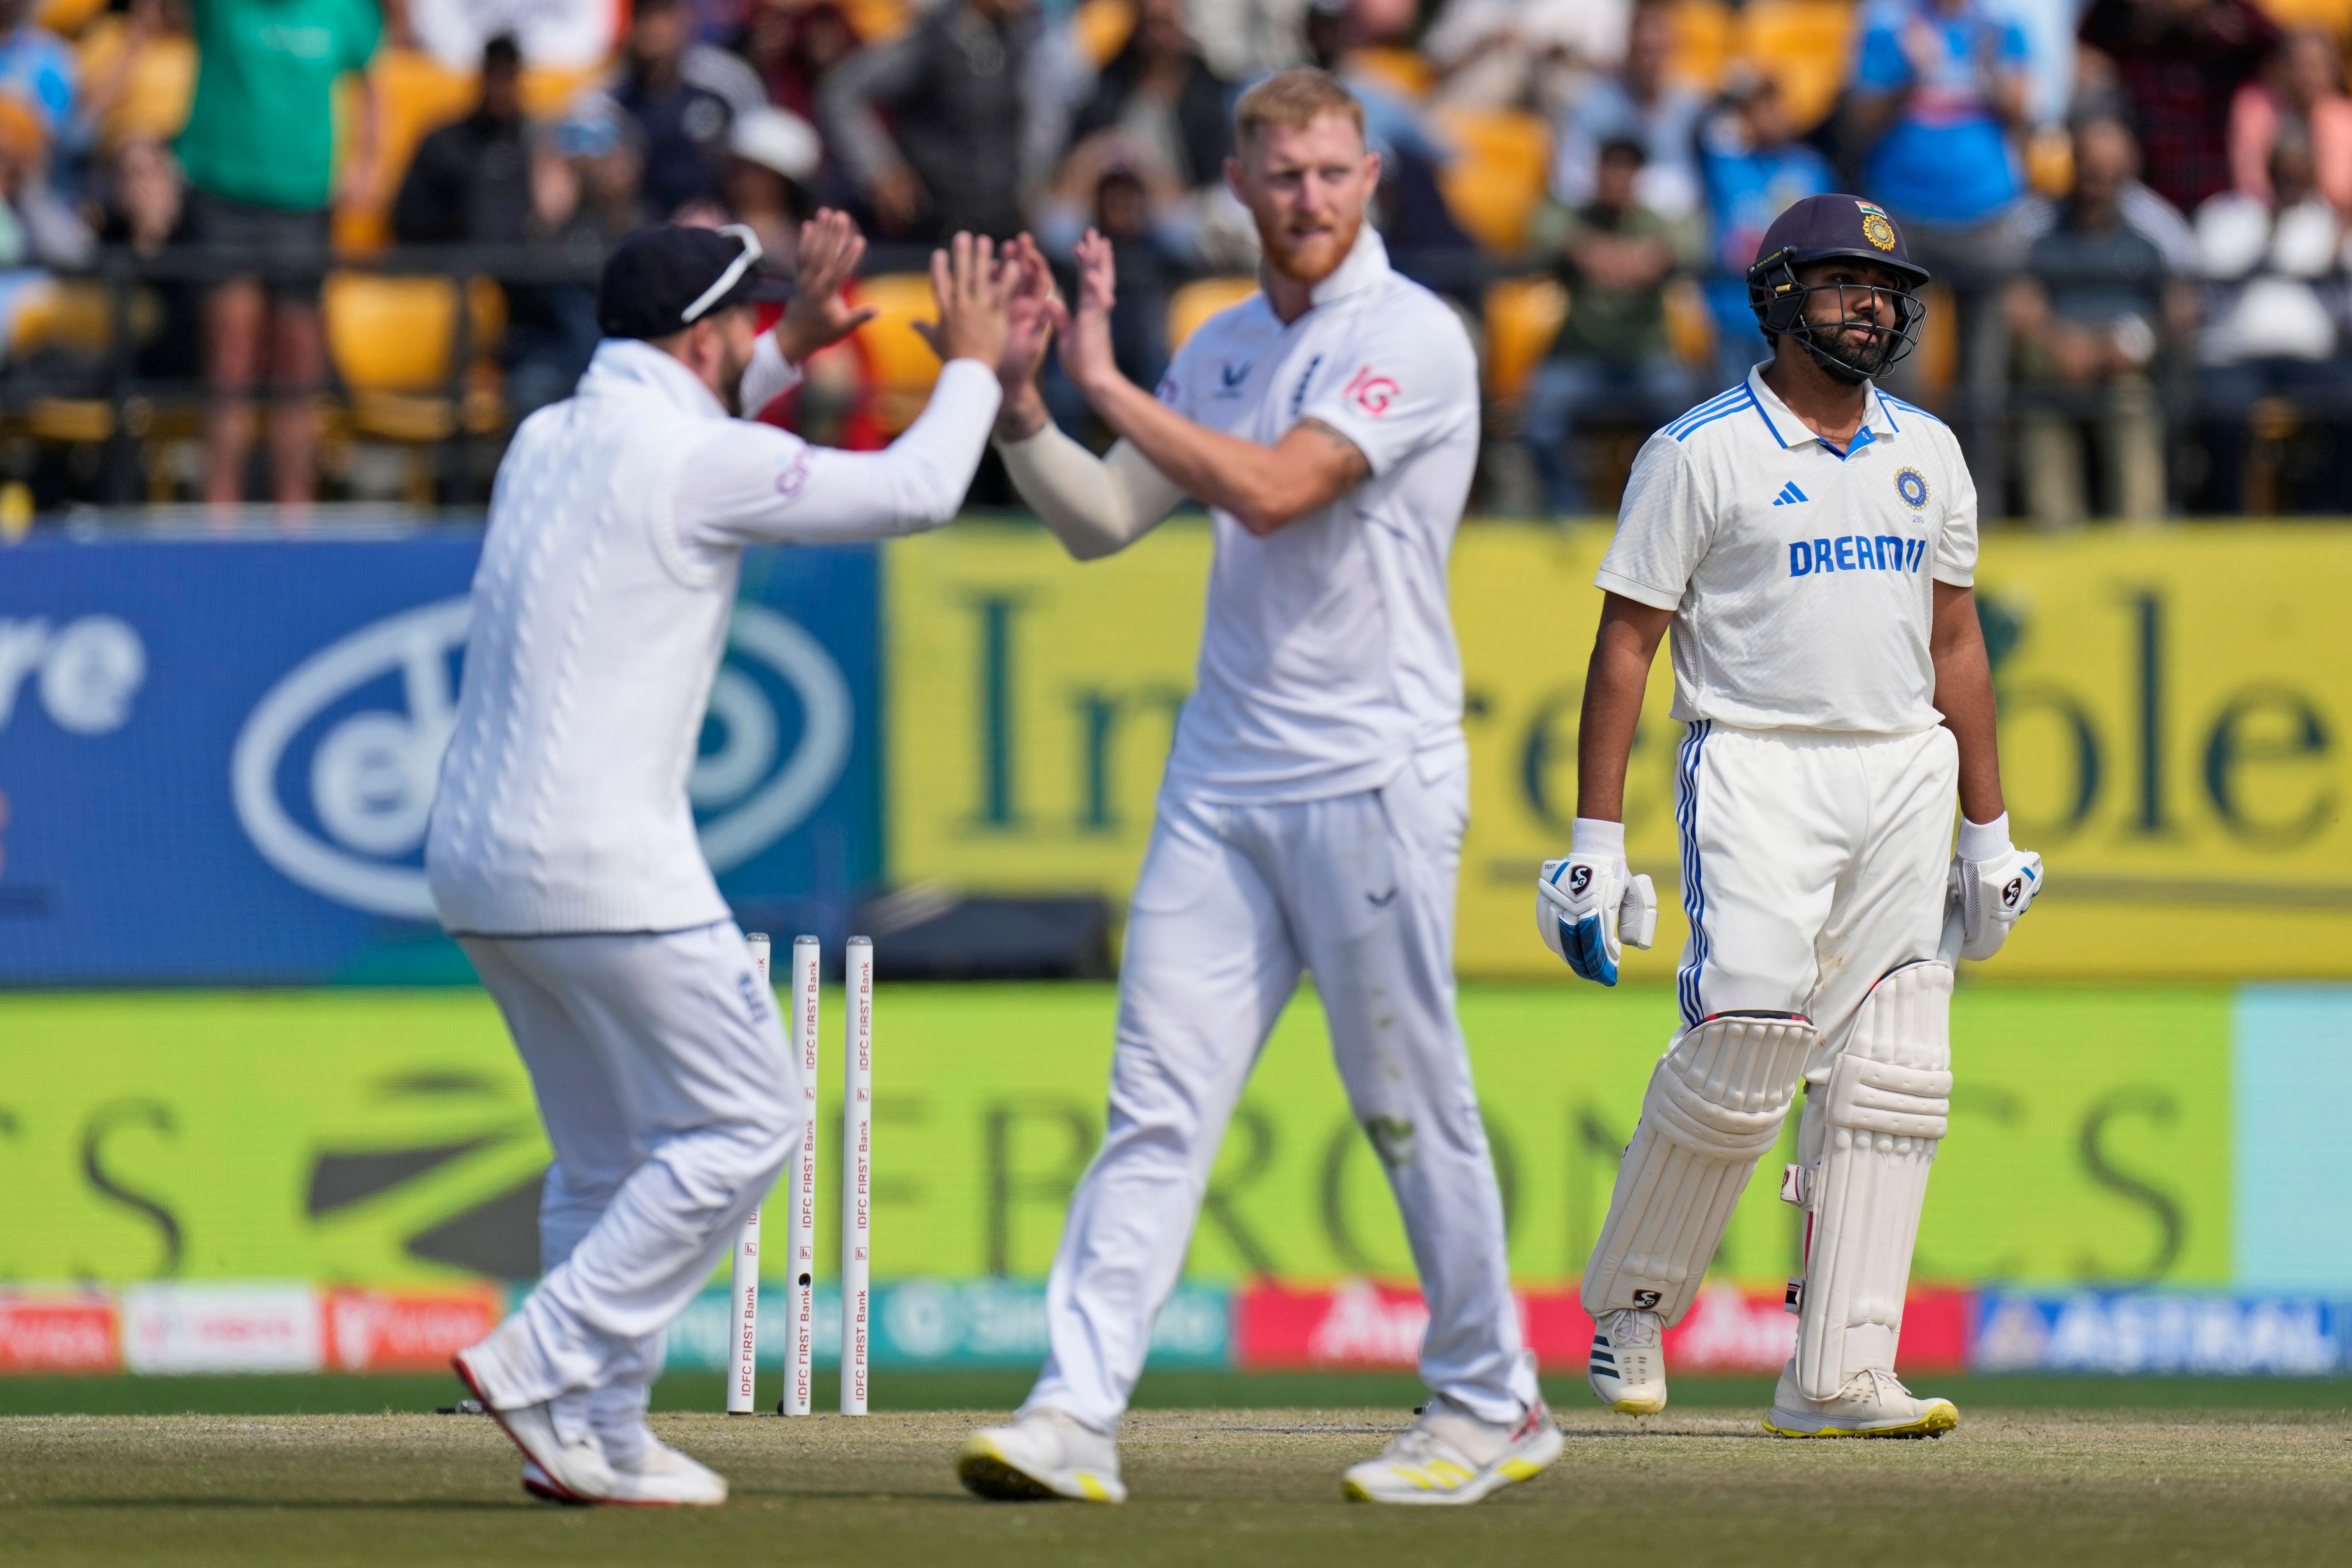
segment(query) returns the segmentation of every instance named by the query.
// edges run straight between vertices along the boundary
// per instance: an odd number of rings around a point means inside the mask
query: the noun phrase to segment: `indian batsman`
[[[1751,305],[1774,353],[1745,382],[1650,437],[1638,457],[1597,583],[1606,595],[1582,702],[1578,813],[1570,856],[1543,867],[1537,911],[1542,938],[1580,976],[1613,985],[1622,942],[1648,946],[1655,900],[1625,862],[1622,804],[1628,756],[1653,656],[1671,624],[1676,718],[1686,722],[1675,793],[1689,936],[1677,974],[1682,1023],[1653,1076],[1581,1291],[1596,1327],[1588,1374],[1597,1396],[1620,1413],[1654,1414],[1667,1402],[1661,1334],[1685,1315],[1757,1159],[1774,1146],[1795,1090],[1806,1091],[1797,1153],[1781,1194],[1809,1214],[1796,1352],[1781,1373],[1767,1428],[1783,1436],[1937,1436],[1958,1421],[1949,1401],[1912,1395],[1894,1373],[1905,1294],[1928,1170],[1948,1122],[1953,957],[1990,958],[2031,904],[2042,875],[2039,857],[2011,845],[1997,759],[1993,690],[1971,588],[1977,552],[1977,495],[1954,436],[1940,421],[1873,384],[1916,341],[1927,277],[1885,212],[1849,195],[1797,202],[1770,225],[1747,278]]]
[[[687,785],[734,605],[741,550],[758,542],[869,539],[942,525],[960,508],[994,417],[1012,273],[968,235],[932,260],[943,368],[926,411],[886,453],[829,451],[732,414],[762,405],[797,376],[800,361],[864,321],[838,298],[864,247],[846,217],[827,212],[803,229],[799,290],[772,333],[754,331],[761,249],[750,228],[650,227],[623,241],[602,272],[597,309],[604,337],[574,396],[534,414],[519,429],[496,477],[455,721],[431,816],[425,862],[437,912],[494,996],[526,1065],[554,1153],[540,1212],[543,1278],[516,1314],[455,1360],[460,1375],[525,1455],[525,1489],[558,1501],[713,1505],[726,1500],[725,1479],[656,1439],[643,1419],[668,1326],[696,1293],[797,1148],[803,1115],[798,1065],[698,845]]]
[[[1123,549],[1192,496],[1210,506],[1215,549],[1195,691],[1182,708],[1128,928],[1106,1141],[1076,1194],[1048,1285],[1049,1358],[1014,1422],[974,1433],[959,1457],[961,1479],[982,1496],[1124,1500],[1115,1438],[1159,1310],[1178,1279],[1216,1150],[1258,1053],[1305,972],[1314,976],[1352,1110],[1386,1165],[1431,1311],[1420,1364],[1433,1394],[1408,1432],[1345,1476],[1347,1496],[1377,1501],[1466,1503],[1542,1471],[1562,1447],[1522,1342],[1508,1277],[1502,1209],[1455,1007],[1451,937],[1468,773],[1459,660],[1448,614],[1445,565],[1479,447],[1476,356],[1451,309],[1395,272],[1363,215],[1380,177],[1356,100],[1326,73],[1299,69],[1272,78],[1240,99],[1229,186],[1252,213],[1264,246],[1263,292],[1205,323],[1182,348],[1156,397],[1122,377],[1111,358],[1111,247],[1087,237],[1074,320],[1025,244],[1026,295],[1061,338],[1065,368],[1119,440],[1100,460],[1053,427],[1034,384],[1048,332],[1034,321],[1009,345],[997,446],[1021,494],[1082,561]]]

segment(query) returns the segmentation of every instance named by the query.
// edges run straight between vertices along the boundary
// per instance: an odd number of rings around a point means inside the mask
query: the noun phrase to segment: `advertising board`
[[[0,984],[297,984],[472,980],[434,922],[421,862],[427,812],[454,714],[478,533],[468,529],[366,542],[112,538],[36,541],[10,548],[0,579]],[[721,888],[748,917],[832,931],[880,875],[874,552],[867,545],[750,552],[727,658],[715,682],[689,792]]]
[[[2002,707],[2001,743],[2016,837],[2047,857],[2048,892],[1993,973],[2004,978],[2346,977],[2352,974],[2352,755],[2339,673],[2352,667],[2352,629],[2332,586],[2352,569],[2352,538],[2337,529],[2235,525],[2050,538],[1999,534],[1986,542],[1978,590]],[[1191,689],[1210,552],[1206,524],[1179,519],[1124,554],[1080,567],[1037,528],[971,525],[892,543],[887,560],[890,668],[890,867],[899,883],[934,879],[970,889],[1097,889],[1123,901],[1139,865],[1175,714]],[[1601,595],[1591,584],[1608,531],[1482,523],[1463,530],[1452,563],[1453,603],[1465,668],[1474,803],[1461,879],[1459,967],[1466,976],[1541,976],[1557,969],[1532,931],[1533,874],[1567,845],[1574,807],[1577,715]],[[1630,858],[1656,877],[1664,903],[1656,948],[1628,964],[1636,978],[1668,976],[1684,937],[1672,805],[1672,679],[1660,657],[1634,746],[1626,805]]]

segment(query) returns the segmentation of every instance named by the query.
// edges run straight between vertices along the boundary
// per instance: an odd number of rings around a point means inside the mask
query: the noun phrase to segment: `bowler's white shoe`
[[[452,1361],[457,1373],[528,1460],[536,1465],[548,1489],[545,1494],[565,1501],[593,1502],[606,1498],[614,1486],[614,1473],[594,1432],[583,1430],[569,1436],[558,1430],[550,1401],[514,1408],[501,1408],[488,1397],[469,1359],[482,1355],[487,1342],[457,1352]]]
[[[1636,1415],[1653,1415],[1664,1410],[1668,1401],[1663,1345],[1664,1321],[1660,1313],[1635,1308],[1605,1311],[1597,1318],[1588,1368],[1588,1381],[1597,1398],[1615,1413]]]
[[[1947,1399],[1912,1395],[1892,1371],[1868,1370],[1856,1373],[1831,1400],[1816,1401],[1806,1397],[1798,1387],[1793,1358],[1784,1365],[1764,1428],[1776,1436],[1796,1438],[1871,1437],[1881,1438],[1937,1438],[1956,1428],[1959,1421],[1956,1406]]]
[[[1416,1419],[1379,1458],[1351,1467],[1343,1477],[1343,1494],[1351,1500],[1403,1504],[1468,1504],[1510,1484],[1530,1479],[1553,1463],[1564,1447],[1561,1435],[1540,1399],[1514,1424],[1486,1423],[1442,1395],[1433,1396]]]
[[[1010,1425],[976,1430],[960,1450],[957,1470],[963,1486],[981,1497],[1006,1500],[1032,1500],[1055,1497],[1114,1504],[1127,1500],[1115,1440],[1056,1409],[1042,1408],[1020,1415]]]
[[[613,1466],[613,1488],[599,1500],[605,1503],[646,1506],[719,1506],[727,1501],[730,1489],[725,1478],[646,1433],[641,1449],[628,1462]],[[524,1490],[561,1503],[587,1500],[562,1495],[537,1462],[526,1460],[521,1479]]]

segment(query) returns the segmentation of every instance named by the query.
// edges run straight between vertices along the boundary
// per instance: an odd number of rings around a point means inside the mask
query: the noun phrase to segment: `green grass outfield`
[[[1758,1385],[1684,1382],[1665,1415],[1637,1421],[1611,1416],[1580,1397],[1560,1412],[1568,1450],[1554,1471],[1470,1510],[1376,1509],[1340,1500],[1337,1476],[1401,1426],[1412,1385],[1401,1380],[1243,1377],[1158,1380],[1150,1396],[1207,1401],[1194,1409],[1139,1409],[1123,1441],[1133,1501],[1125,1507],[981,1504],[956,1488],[949,1466],[957,1440],[983,1412],[883,1410],[865,1419],[734,1419],[701,1413],[656,1415],[662,1436],[730,1474],[735,1499],[717,1510],[566,1510],[530,1501],[516,1486],[517,1458],[488,1421],[404,1413],[446,1387],[435,1380],[309,1380],[320,1404],[352,1403],[363,1386],[399,1414],[0,1416],[0,1560],[12,1563],[366,1564],[514,1561],[569,1564],[747,1562],[856,1565],[1093,1563],[1369,1568],[1388,1563],[1843,1563],[2312,1564],[2344,1561],[2352,1475],[2352,1384],[1981,1381],[1938,1384],[1962,1400],[1963,1427],[1941,1443],[1781,1443],[1756,1429]],[[251,1405],[301,1391],[252,1379],[146,1383],[152,1400],[193,1405],[241,1384]],[[130,1380],[2,1384],[16,1408],[79,1388],[86,1407],[124,1392]],[[977,1380],[903,1377],[893,1398],[978,1393]],[[678,1381],[664,1393],[716,1396],[716,1385]],[[997,1409],[1019,1383],[999,1378],[984,1391]]]

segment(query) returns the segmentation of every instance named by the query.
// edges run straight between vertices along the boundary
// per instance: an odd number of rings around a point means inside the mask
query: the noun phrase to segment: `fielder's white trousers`
[[[485,1370],[486,1393],[500,1406],[558,1399],[558,1414],[591,1414],[599,1433],[631,1431],[662,1363],[664,1333],[707,1279],[796,1151],[802,1130],[799,1066],[787,1048],[771,992],[758,983],[741,931],[731,921],[673,933],[459,939],[499,1008],[528,1068],[555,1157],[543,1189],[541,1219],[542,1279],[517,1313],[528,1333]]]
[[[1455,881],[1466,814],[1467,763],[1451,751],[1406,766],[1386,788],[1316,802],[1243,806],[1164,796],[1129,914],[1106,1140],[1076,1194],[1048,1285],[1049,1359],[1025,1408],[1053,1406],[1106,1432],[1116,1429],[1144,1362],[1151,1321],[1177,1281],[1218,1146],[1258,1053],[1305,970],[1314,976],[1354,1117],[1375,1132],[1432,1315],[1420,1365],[1426,1383],[1492,1422],[1514,1419],[1538,1396],[1510,1289],[1501,1204],[1454,1005],[1453,947]]]
[[[1702,720],[1689,725],[1678,759],[1676,807],[1681,837],[1684,903],[1692,927],[1676,976],[1685,1026],[1711,1015],[1745,1009],[1802,1013],[1822,1031],[1813,1069],[1842,1050],[1856,1010],[1872,984],[1896,965],[1935,956],[1941,934],[1957,803],[1957,748],[1947,728],[1893,737],[1798,731],[1749,731]]]

